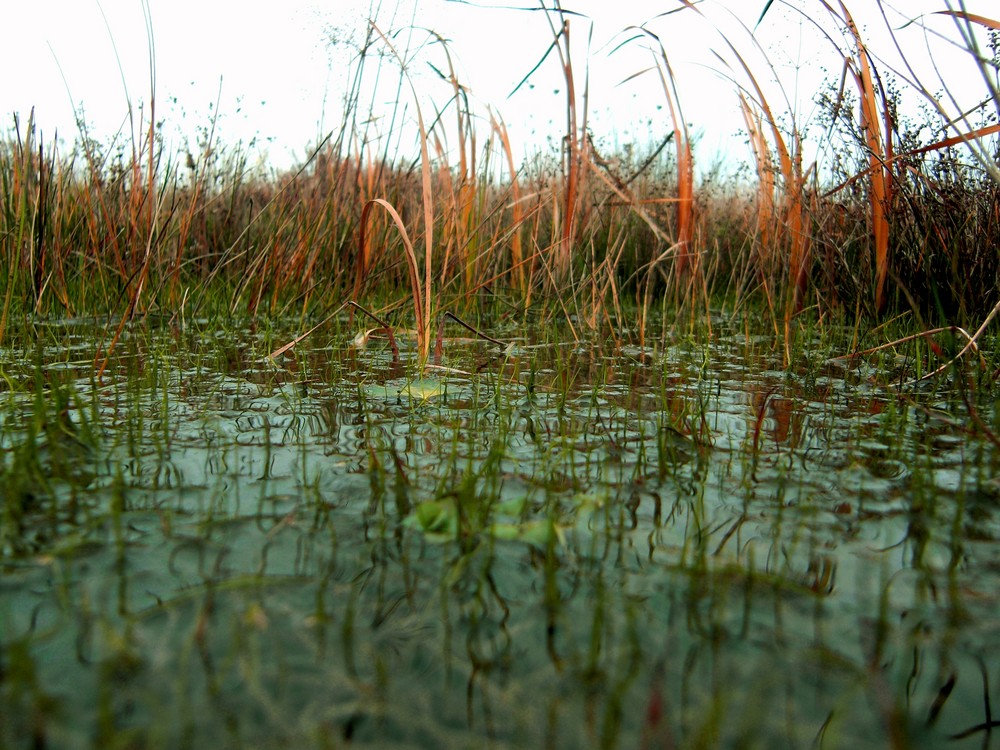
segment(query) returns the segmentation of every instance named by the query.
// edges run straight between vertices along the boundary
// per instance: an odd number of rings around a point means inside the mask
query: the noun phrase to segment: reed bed
[[[641,45],[651,53],[650,69],[625,75],[658,75],[673,133],[641,154],[604,153],[588,132],[588,82],[578,51],[587,20],[558,3],[543,7],[566,86],[566,131],[560,154],[540,155],[519,165],[501,114],[477,111],[451,60],[447,42],[433,33],[412,49],[396,49],[396,38],[372,25],[355,60],[342,123],[297,168],[283,173],[250,167],[247,150],[204,140],[200,154],[167,152],[152,117],[125,142],[97,143],[84,132],[69,151],[43,138],[33,115],[15,117],[0,147],[0,253],[4,267],[0,344],[13,318],[112,315],[122,321],[157,311],[184,318],[210,314],[322,314],[354,299],[382,315],[412,309],[422,358],[427,358],[434,319],[446,308],[496,321],[559,317],[577,338],[604,335],[646,342],[648,312],[654,308],[705,320],[711,308],[759,307],[769,318],[790,362],[797,319],[801,314],[878,322],[908,311],[922,328],[942,323],[976,327],[997,303],[1000,227],[997,103],[1000,22],[945,2],[939,14],[912,20],[933,34],[951,34],[983,73],[984,95],[977,109],[955,112],[960,102],[941,96],[909,66],[892,68],[867,43],[845,2],[807,1],[786,5],[818,29],[843,76],[817,99],[823,114],[823,139],[838,145],[825,162],[810,161],[808,139],[784,90],[765,84],[775,71],[750,28],[715,39],[720,71],[731,79],[745,119],[750,177],[723,185],[696,177],[697,144],[685,119],[668,45],[650,26],[623,30],[622,45]],[[374,132],[370,87],[391,75],[399,76],[400,90],[386,134]],[[410,72],[417,60],[434,64],[445,94],[434,100],[417,91]],[[906,97],[927,101],[923,122],[908,121],[898,114]],[[677,11],[712,18],[713,6],[682,2]],[[412,120],[411,149],[397,131]],[[762,4],[760,24],[770,23],[771,2]]]

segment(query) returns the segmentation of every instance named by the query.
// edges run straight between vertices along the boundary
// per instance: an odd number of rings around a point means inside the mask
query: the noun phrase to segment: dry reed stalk
[[[587,141],[581,134],[586,132],[587,112],[587,86],[584,92],[582,104],[582,124],[578,124],[576,85],[571,55],[570,30],[570,19],[562,15],[560,1],[556,0],[556,7],[560,12],[561,29],[557,34],[553,29],[567,90],[566,108],[567,112],[567,129],[564,141],[564,173],[566,177],[564,196],[564,216],[561,239],[556,259],[559,278],[566,278],[569,272],[574,240],[576,235],[582,166],[585,162]]]
[[[677,86],[677,81],[664,46],[660,38],[647,29],[640,29],[643,33],[654,41],[657,47],[654,62],[672,122],[677,164],[677,199],[675,208],[676,232],[674,243],[677,247],[676,258],[678,277],[683,278],[698,271],[698,255],[691,249],[694,232],[694,172],[691,142],[686,120],[683,116]]]
[[[645,208],[646,204],[675,203],[680,199],[673,198],[639,199],[628,186],[608,168],[609,164],[596,151],[592,150],[593,158],[590,163],[594,172],[619,200],[621,204],[626,206],[642,220],[658,240],[666,244],[673,244],[674,240],[668,231],[663,228]]]
[[[170,293],[173,301],[177,302],[177,292],[180,285],[180,274],[184,253],[196,214],[204,208],[203,197],[206,191],[206,186],[208,163],[208,157],[214,148],[216,127],[220,108],[222,86],[221,79],[207,137],[202,152],[200,170],[189,154],[191,165],[195,172],[194,182],[191,186],[186,210],[182,214],[178,227],[178,233],[173,263],[172,283]]]
[[[400,233],[403,242],[415,312],[419,360],[422,367],[426,363],[430,353],[431,332],[432,276],[434,237],[434,196],[428,142],[428,131],[425,125],[416,89],[407,72],[405,61],[388,38],[373,22],[369,24],[398,62],[403,76],[409,84],[414,101],[417,120],[421,157],[421,196],[423,209],[424,245],[423,279],[420,278],[420,270],[415,251],[404,223],[395,207],[385,199],[373,198],[365,203],[362,212],[359,235],[361,272],[356,281],[356,289],[363,282],[363,278],[370,270],[366,261],[369,253],[366,241],[366,227],[368,216],[373,206],[378,205],[386,209]]]
[[[678,154],[677,172],[678,190],[677,215],[677,239],[680,246],[679,259],[683,259],[679,270],[693,275],[700,272],[700,254],[694,248],[695,219],[694,206],[694,175],[692,146],[684,125],[684,134],[682,138],[676,139]]]
[[[432,286],[432,262],[434,238],[434,216],[433,193],[430,168],[430,161],[427,143],[427,136],[419,106],[416,107],[420,134],[421,158],[422,195],[424,212],[424,282],[423,291],[424,299],[423,326],[418,327],[418,341],[421,365],[427,361],[430,350],[430,333]],[[416,99],[416,90],[413,95]]]
[[[7,281],[2,316],[0,316],[0,341],[2,341],[13,296],[18,280],[17,269],[23,265],[26,250],[29,261],[34,258],[36,244],[34,228],[39,209],[35,200],[39,195],[39,178],[34,155],[35,125],[33,108],[29,115],[26,129],[22,137],[20,120],[15,114],[14,121],[16,145],[9,162],[3,165],[4,193],[3,199],[9,235],[0,236],[6,243]]]
[[[834,17],[843,22],[853,39],[857,56],[853,58],[845,55],[844,62],[854,77],[859,91],[860,107],[860,122],[869,158],[869,190],[868,194],[875,256],[875,308],[880,311],[884,310],[887,302],[885,287],[888,269],[889,225],[888,212],[892,193],[891,172],[887,165],[892,159],[892,132],[891,111],[877,72],[870,61],[870,56],[851,14],[843,2],[839,2],[842,18],[824,1],[827,8]],[[884,119],[884,136],[880,121]],[[882,101],[881,113],[878,107]],[[878,90],[874,85],[878,80]]]
[[[586,137],[589,91],[589,71],[586,77],[582,97],[577,100],[576,79],[571,54],[570,17],[578,14],[563,8],[560,0],[555,0],[551,9],[542,0],[538,3],[548,22],[552,36],[552,42],[532,69],[513,89],[512,94],[519,90],[533,75],[552,51],[556,50],[566,88],[566,132],[563,138],[562,159],[562,172],[563,180],[561,192],[562,216],[558,226],[559,242],[554,245],[554,268],[546,268],[551,278],[558,278],[561,282],[568,278],[578,223],[579,198],[581,190],[581,180],[585,175],[583,168],[588,159],[587,152],[588,141]],[[559,217],[558,210],[553,210],[553,218]],[[553,15],[557,19],[558,25],[553,20]],[[558,224],[553,223],[554,232]]]
[[[455,250],[463,254],[462,263],[466,288],[473,286],[477,275],[474,262],[477,256],[472,242],[475,236],[474,228],[477,222],[475,211],[477,195],[475,149],[475,130],[472,126],[472,118],[469,108],[467,91],[458,78],[447,42],[442,36],[432,32],[433,36],[442,47],[447,61],[447,73],[435,69],[440,78],[451,87],[456,121],[458,168],[457,180],[458,186],[456,190],[443,150],[438,146],[441,163],[440,173],[450,188],[447,193],[451,210],[449,216],[450,222],[445,224],[445,232],[450,228]],[[444,283],[448,267],[448,251],[452,246],[445,241],[446,253],[445,259],[441,266],[441,282]],[[439,113],[436,122],[443,116]]]
[[[802,169],[800,136],[797,130],[792,131],[792,148],[788,146],[761,86],[742,57],[730,43],[730,48],[736,56],[755,93],[754,100],[770,130],[773,144],[777,152],[781,177],[780,230],[788,253],[783,322],[786,365],[791,360],[791,319],[801,308],[806,285],[811,239],[808,233],[804,200],[806,178]],[[774,191],[774,177],[768,177],[758,189],[765,191]],[[756,148],[767,147],[762,133],[758,136]],[[759,123],[762,116],[749,113]],[[749,101],[741,89],[740,94],[744,102]],[[765,203],[773,199],[764,196]],[[766,250],[765,255],[770,256],[772,251]],[[774,240],[776,245],[779,237],[775,235]]]
[[[515,167],[510,139],[504,120],[490,112],[492,128],[500,140],[507,163],[509,178],[509,186],[511,198],[509,204],[512,212],[510,245],[511,267],[517,289],[523,294],[527,294],[526,285],[526,276],[523,265],[523,250],[521,232],[521,227],[524,221],[524,214],[521,202],[520,189],[518,176],[520,171]]]
[[[144,136],[132,136],[132,155],[130,160],[132,180],[128,203],[129,212],[127,218],[135,239],[139,240],[143,248],[143,253],[137,270],[124,279],[128,293],[127,313],[123,314],[97,368],[97,378],[101,378],[126,324],[132,319],[140,306],[142,294],[149,280],[149,274],[159,242],[158,221],[167,198],[166,190],[157,190],[159,167],[159,161],[162,156],[156,137],[156,76],[155,45],[150,7],[147,0],[143,0],[142,5],[146,34],[149,81],[149,112]],[[129,103],[129,122],[133,122],[131,101]],[[169,179],[170,167],[169,162],[165,170],[165,179]],[[143,156],[146,156],[146,174],[143,176]],[[95,366],[100,355],[99,351],[95,358]]]
[[[786,365],[791,359],[792,318],[802,309],[807,284],[811,250],[811,238],[809,234],[805,201],[806,170],[803,169],[801,135],[794,126],[790,135],[791,145],[782,133],[764,90],[746,58],[726,35],[722,34],[721,39],[729,49],[749,86],[738,83],[736,74],[730,75],[744,101],[753,104],[759,111],[759,115],[744,112],[752,120],[765,123],[771,134],[771,143],[777,154],[781,177],[780,224],[783,239],[787,249],[787,274],[785,287],[783,321]],[[779,80],[774,65],[750,30],[737,20],[752,44],[763,56],[775,80]],[[707,18],[692,0],[681,0],[684,6]],[[794,114],[794,109],[782,87],[781,93],[785,100],[786,111]],[[760,133],[752,147],[755,151],[766,144]],[[728,70],[733,68],[719,53],[714,54]],[[760,189],[773,189],[774,182],[769,178]],[[771,5],[769,1],[761,17],[761,21]]]
[[[759,113],[755,113],[741,90],[739,97],[741,108],[747,128],[748,138],[754,162],[758,185],[756,196],[756,234],[759,240],[756,245],[761,264],[761,274],[769,266],[770,254],[774,247],[775,224],[777,220],[775,202],[776,185],[775,180],[775,170]]]
[[[395,224],[403,242],[409,280],[412,292],[418,342],[418,348],[423,356],[425,345],[429,353],[429,341],[424,338],[429,333],[429,324],[425,316],[429,309],[425,305],[424,294],[429,287],[422,287],[420,277],[420,271],[414,247],[402,219],[394,207],[383,199],[376,198],[366,203],[362,211],[360,226],[361,242],[364,243],[364,236],[370,211],[374,206],[380,206],[386,210]]]
[[[356,176],[356,198],[364,205],[378,196],[375,188],[376,180],[376,170],[371,161],[371,154],[370,150],[363,152],[356,143],[354,159],[357,165]],[[355,282],[352,295],[355,299],[361,298],[362,288],[375,263],[371,246],[371,236],[375,233],[367,229],[359,235],[359,246],[357,260],[355,268]]]
[[[438,242],[444,251],[440,267],[439,283],[443,286],[447,283],[447,277],[451,264],[453,253],[457,255],[459,251],[465,247],[467,233],[460,218],[460,188],[456,190],[446,148],[438,134],[432,130],[431,134],[433,137],[437,159],[437,178],[436,193],[439,200],[445,202]]]
[[[764,293],[764,297],[776,335],[780,335],[770,280],[774,264],[773,256],[781,229],[781,224],[775,200],[776,192],[775,170],[759,113],[755,112],[742,91],[738,94],[752,152],[758,184],[755,198],[756,214],[754,247],[757,257],[756,264],[756,275]]]

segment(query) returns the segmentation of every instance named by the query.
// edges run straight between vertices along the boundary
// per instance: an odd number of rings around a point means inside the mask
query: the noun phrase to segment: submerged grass
[[[312,336],[284,354],[281,367],[263,366],[276,342],[293,335],[294,319],[272,329],[127,325],[101,383],[75,345],[93,341],[101,325],[35,329],[4,352],[0,365],[13,385],[32,375],[46,383],[4,393],[4,487],[18,477],[25,503],[4,498],[0,651],[0,706],[5,746],[150,746],[293,742],[311,748],[349,740],[358,745],[640,746],[670,738],[675,747],[727,746],[749,736],[764,745],[823,741],[826,746],[926,747],[979,726],[978,660],[995,665],[991,620],[997,458],[995,401],[965,380],[972,371],[961,364],[902,398],[895,393],[898,367],[909,381],[932,354],[922,337],[845,361],[827,356],[843,349],[853,330],[815,329],[789,369],[765,330],[718,321],[714,341],[675,335],[664,349],[612,351],[573,343],[568,329],[535,331],[504,353],[487,341],[450,342],[440,375],[399,362],[386,344],[351,348],[349,330],[334,330],[332,347]]]

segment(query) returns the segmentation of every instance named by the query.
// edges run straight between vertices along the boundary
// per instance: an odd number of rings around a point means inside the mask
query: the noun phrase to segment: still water
[[[343,335],[317,332],[275,363],[265,355],[296,335],[291,329],[138,326],[127,330],[101,380],[93,376],[102,331],[80,320],[34,327],[0,353],[0,448],[3,510],[0,535],[0,748],[432,747],[436,748],[991,747],[991,697],[1000,690],[1000,487],[997,447],[983,427],[997,431],[998,407],[972,367],[899,392],[907,363],[835,359],[820,347],[787,370],[771,343],[718,323],[710,336],[677,339],[650,350],[496,335],[516,344],[505,352],[486,342],[446,340],[442,362],[421,372],[375,337],[360,351]]]

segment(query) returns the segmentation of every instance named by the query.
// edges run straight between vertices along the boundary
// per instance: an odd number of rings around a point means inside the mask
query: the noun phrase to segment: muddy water
[[[263,355],[295,335],[291,330],[128,329],[101,381],[92,376],[99,331],[78,321],[35,328],[0,354],[3,476],[0,563],[0,744],[4,747],[852,747],[983,747],[989,744],[989,703],[1000,669],[1000,493],[995,446],[974,428],[979,419],[996,431],[997,410],[986,389],[963,397],[959,372],[900,394],[891,386],[908,375],[817,353],[786,371],[766,343],[717,327],[711,341],[680,340],[652,351],[521,341],[509,352],[469,341],[447,341],[441,366],[418,375],[376,339],[360,351],[317,333],[274,366]]]

